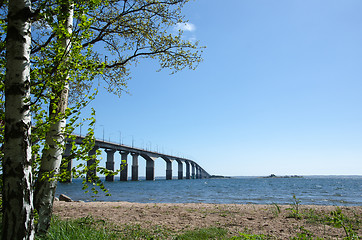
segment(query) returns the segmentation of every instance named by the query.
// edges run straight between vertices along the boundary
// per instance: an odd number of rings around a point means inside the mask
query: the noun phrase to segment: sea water
[[[93,185],[88,183],[88,194],[82,188],[82,180],[75,180],[71,183],[59,183],[57,189],[57,195],[62,194],[66,194],[74,200],[91,201],[121,201],[145,203],[201,203],[240,204],[291,204],[293,201],[293,194],[303,204],[347,206],[362,206],[362,176],[335,176],[325,177],[307,176],[302,178],[270,178],[248,177],[240,177],[220,179],[201,179],[179,180],[175,179],[171,180],[156,179],[155,181],[131,181],[123,182],[117,179],[113,182],[104,182],[105,187],[108,189],[111,196],[107,196],[100,190],[98,194],[92,193],[91,189]]]

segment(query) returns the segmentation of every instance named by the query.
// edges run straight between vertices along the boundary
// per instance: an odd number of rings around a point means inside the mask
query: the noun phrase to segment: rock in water
[[[63,194],[62,193],[59,197],[59,201],[72,202],[74,201],[69,197]]]

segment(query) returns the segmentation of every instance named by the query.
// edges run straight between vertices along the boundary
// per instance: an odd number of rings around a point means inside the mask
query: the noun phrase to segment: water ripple
[[[331,177],[309,177],[294,179],[263,179],[252,177],[245,177],[241,178],[219,179],[171,180],[173,181],[159,180],[153,181],[123,182],[119,181],[111,182],[105,182],[105,184],[112,196],[108,197],[101,192],[95,197],[91,194],[82,192],[81,187],[81,181],[77,180],[70,184],[58,184],[57,193],[58,195],[62,193],[68,195],[74,200],[92,201],[94,198],[98,201],[112,201],[147,202],[151,203],[155,202],[174,203],[195,203],[199,202],[210,203],[268,204],[274,203],[279,204],[291,204],[293,200],[292,196],[295,194],[302,204],[333,205],[341,205],[350,206],[355,205],[362,206],[361,189],[362,191],[362,177],[337,178]]]

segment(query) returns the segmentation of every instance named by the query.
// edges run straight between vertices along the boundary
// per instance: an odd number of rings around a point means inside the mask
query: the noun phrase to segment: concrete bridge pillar
[[[114,171],[114,163],[115,165],[114,158],[114,154],[116,150],[112,149],[106,149],[105,151],[107,154],[106,169],[112,171]],[[106,181],[110,181],[112,182],[114,181],[114,177],[116,176],[112,175],[109,175],[107,176],[106,177]]]
[[[165,156],[161,156],[161,157],[166,163],[166,180],[172,180],[172,160],[171,160],[167,157]]]
[[[192,179],[195,179],[196,178],[195,171],[195,165],[196,164],[192,163],[191,164],[192,176],[191,174]]]
[[[185,161],[186,167],[186,179],[190,179],[190,163],[187,161]]]
[[[195,169],[196,167],[196,179],[200,179],[200,170],[198,165],[196,165]]]
[[[153,180],[151,181],[155,180],[154,171],[155,171],[155,167],[154,162],[155,158],[150,157],[146,154],[141,154],[141,155],[146,161],[146,180]]]
[[[121,168],[120,177],[120,181],[127,181],[128,179],[128,170],[127,157],[129,153],[128,151],[119,151],[121,155],[121,159],[120,170]]]
[[[132,157],[132,181],[136,181],[140,180],[138,178],[138,158],[139,154],[135,153],[131,153]]]
[[[182,161],[178,160],[177,159],[178,165],[178,179],[183,179],[183,166]]]
[[[72,167],[72,159],[69,159],[70,153],[71,155],[72,144],[67,143],[63,154],[62,159],[61,165],[62,171],[66,171],[66,173],[65,178],[61,180],[61,182],[68,183],[72,182],[72,171],[71,173]]]
[[[151,181],[155,180],[154,171],[154,160],[150,158],[151,159],[146,159],[146,180],[151,180]]]
[[[96,152],[99,148],[98,146],[94,146],[93,149],[88,152],[88,156],[92,158],[87,161],[87,163],[88,171],[86,175],[86,180],[91,182],[93,177],[97,176],[96,175]]]
[[[171,161],[166,161],[166,180],[172,180],[172,161],[170,160]]]

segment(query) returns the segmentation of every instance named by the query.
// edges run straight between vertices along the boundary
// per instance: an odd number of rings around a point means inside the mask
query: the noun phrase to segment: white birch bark
[[[65,141],[64,130],[66,126],[66,118],[61,118],[61,119],[52,123],[49,131],[46,136],[46,144],[50,147],[44,151],[42,156],[40,169],[38,178],[35,185],[35,207],[38,212],[39,219],[36,228],[36,232],[41,233],[46,233],[50,225],[54,198],[57,184],[57,180],[53,176],[59,173],[61,164],[62,156],[65,146]],[[51,118],[54,117],[56,118],[60,115],[64,114],[68,104],[69,84],[66,78],[65,80],[65,84],[63,89],[57,93],[56,102],[57,107],[54,114],[51,106],[49,112]],[[74,8],[72,4],[66,7],[69,12],[64,24],[69,34],[72,34]],[[65,57],[69,54],[71,47],[71,39],[67,37],[61,41],[66,52]],[[50,178],[40,179],[43,174],[48,174],[51,173]],[[49,105],[52,106],[54,102],[52,100]]]
[[[2,198],[3,202],[2,240],[25,239],[34,239],[33,220],[33,200],[32,177],[31,152],[30,133],[31,135],[31,117],[29,108],[30,86],[30,58],[31,36],[31,0],[10,0],[8,4],[8,24],[6,44],[6,57],[7,61],[6,66],[5,91],[5,131],[4,148],[3,171],[3,194]]]

